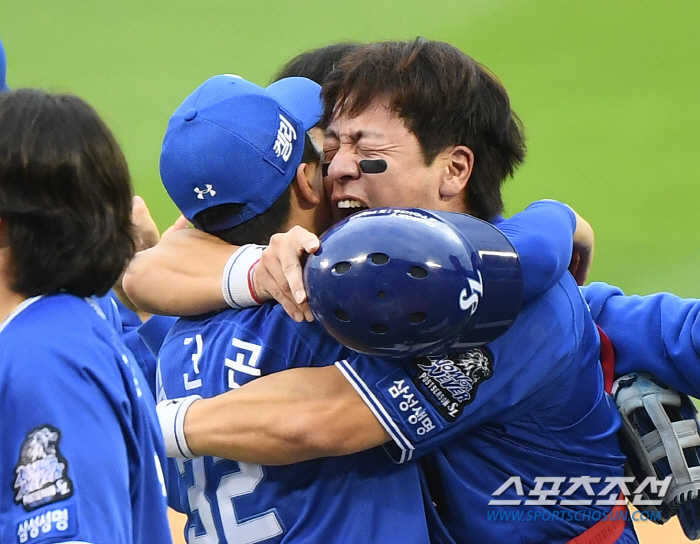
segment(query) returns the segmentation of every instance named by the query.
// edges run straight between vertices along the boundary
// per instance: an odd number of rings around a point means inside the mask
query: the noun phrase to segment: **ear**
[[[468,146],[459,145],[448,149],[442,154],[444,161],[445,174],[440,187],[440,196],[444,198],[451,198],[461,193],[466,187],[473,170],[474,164],[474,153]]]
[[[301,163],[297,169],[295,180],[300,197],[308,203],[315,206],[321,202],[321,193],[323,190],[323,184],[318,173],[319,168],[317,164]]]

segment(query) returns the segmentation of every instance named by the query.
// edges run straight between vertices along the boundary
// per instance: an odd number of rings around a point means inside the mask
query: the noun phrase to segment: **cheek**
[[[324,178],[323,176],[323,184],[325,192],[328,198],[330,199],[333,189],[333,183],[330,177],[329,176],[325,176]]]
[[[365,193],[367,197],[371,202],[373,206],[401,206],[407,195],[410,191],[409,185],[399,176],[394,175],[389,169],[385,172],[380,174],[368,175],[363,176]]]

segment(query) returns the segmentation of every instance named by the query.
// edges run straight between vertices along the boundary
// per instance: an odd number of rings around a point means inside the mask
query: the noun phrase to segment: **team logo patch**
[[[14,500],[16,504],[21,504],[26,511],[31,511],[42,506],[67,499],[73,494],[73,483],[67,475],[67,460],[60,454],[59,445],[61,434],[59,430],[49,425],[45,425],[29,432],[25,438],[21,448],[19,460],[15,468],[14,488],[15,492]]]
[[[484,347],[470,349],[464,353],[421,357],[414,360],[412,364],[415,372],[413,381],[422,391],[426,392],[426,398],[448,422],[454,421],[460,416],[464,408],[475,399],[479,385],[490,378],[493,373],[493,357],[490,351]]]

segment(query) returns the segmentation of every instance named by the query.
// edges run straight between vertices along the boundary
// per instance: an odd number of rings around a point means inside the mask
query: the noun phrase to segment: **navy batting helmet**
[[[520,308],[522,281],[519,259],[513,247],[501,232],[488,223],[464,214],[400,208],[377,208],[355,214],[334,226],[321,237],[321,247],[317,253],[309,256],[304,268],[304,279],[311,310],[316,318],[335,339],[354,350],[368,354],[395,357],[410,357],[445,351],[457,342],[462,347],[481,345],[493,340],[505,332],[515,319]]]

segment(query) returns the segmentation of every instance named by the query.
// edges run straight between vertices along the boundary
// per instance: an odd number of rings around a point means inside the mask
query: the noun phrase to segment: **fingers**
[[[297,321],[304,319],[308,321],[313,321],[313,316],[306,300],[306,294],[303,282],[303,272],[300,257],[306,253],[312,253],[318,250],[320,243],[318,237],[301,227],[296,226],[286,233],[276,234],[271,238],[270,243],[263,253],[261,259],[254,272],[253,279],[259,297],[262,291],[279,302],[290,316]]]
[[[139,196],[134,196],[132,202],[132,223],[134,227],[134,236],[137,252],[154,246],[158,243],[160,236],[157,226],[152,218],[144,200]]]
[[[288,315],[297,322],[301,322],[305,319],[305,315],[302,309],[295,302],[288,293],[286,293],[280,285],[278,280],[269,270],[266,266],[258,263],[253,272],[253,281],[257,296],[264,300],[269,300],[274,299],[280,304]]]

